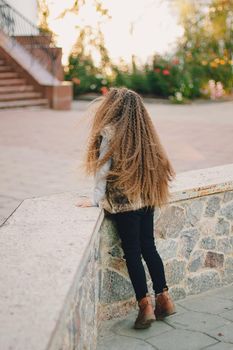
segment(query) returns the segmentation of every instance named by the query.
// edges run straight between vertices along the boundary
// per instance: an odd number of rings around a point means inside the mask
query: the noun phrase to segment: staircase
[[[64,77],[62,64],[61,62],[62,52],[61,48],[56,47],[52,40],[52,36],[41,32],[39,28],[16,9],[6,0],[0,0],[0,108],[8,108],[34,106],[47,106],[50,108],[58,110],[68,110],[71,108],[72,96],[72,83],[63,81]]]
[[[42,93],[35,90],[35,87],[27,83],[26,79],[16,72],[14,68],[7,63],[0,56],[0,109],[7,108],[25,107],[34,106],[48,106],[48,100],[42,97]]]

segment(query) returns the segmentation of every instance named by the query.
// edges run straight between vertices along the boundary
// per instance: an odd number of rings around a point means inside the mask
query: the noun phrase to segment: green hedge
[[[203,90],[206,96],[206,89],[209,80],[220,81],[227,93],[232,92],[233,82],[233,62],[219,57],[213,57],[208,61],[186,60],[182,57],[164,58],[156,55],[151,63],[138,68],[134,63],[132,70],[129,66],[123,69],[112,65],[110,74],[104,74],[104,68],[96,67],[90,58],[81,59],[71,54],[66,74],[66,80],[71,80],[74,84],[74,95],[75,97],[81,94],[93,92],[100,93],[111,86],[124,86],[134,90],[143,95],[166,98],[169,98],[175,102],[182,102],[188,99],[192,99],[203,96]]]

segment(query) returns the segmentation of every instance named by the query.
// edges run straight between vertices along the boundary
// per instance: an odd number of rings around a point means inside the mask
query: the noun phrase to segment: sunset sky
[[[171,50],[174,46],[175,41],[182,33],[182,29],[177,23],[177,16],[168,4],[170,1],[162,0],[119,0],[115,1],[103,0],[103,4],[107,7],[112,18],[104,20],[101,27],[105,37],[106,47],[108,48],[111,58],[115,61],[122,57],[129,62],[132,54],[136,55],[144,62],[148,56],[154,53],[164,53]],[[100,17],[95,11],[90,1],[81,10],[78,16],[69,12],[64,19],[57,19],[58,15],[65,9],[73,4],[73,0],[50,1],[50,26],[58,35],[57,39],[58,45],[63,46],[64,56],[63,61],[65,62],[78,33],[75,27],[78,25],[90,25],[95,26],[100,21]],[[130,34],[130,28],[133,22],[134,32]]]

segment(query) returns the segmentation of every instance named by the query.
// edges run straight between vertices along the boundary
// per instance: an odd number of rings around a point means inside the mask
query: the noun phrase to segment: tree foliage
[[[48,21],[50,13],[48,5],[46,0],[37,0],[37,4],[39,21],[38,27],[43,33],[52,34],[52,32],[50,28],[49,27]]]
[[[195,57],[203,58],[203,55],[224,55],[230,58],[233,51],[233,0],[213,0],[208,2],[199,0],[176,0],[176,4],[179,11],[180,24],[181,24],[184,30],[184,34],[180,42],[180,48],[186,50],[187,54],[194,54]]]
[[[178,47],[177,54],[183,63],[184,68],[189,70],[193,79],[193,84],[200,90],[211,79],[222,82],[227,91],[231,91],[233,84],[232,72],[233,70],[233,0],[212,0],[208,1],[198,0],[176,0],[175,3],[179,13],[179,20],[184,30],[184,34],[178,43]]]
[[[110,79],[110,75],[112,71],[111,67],[112,67],[108,52],[105,46],[103,35],[99,27],[96,29],[86,25],[84,28],[80,28],[78,37],[69,57],[69,62],[66,77],[68,80],[72,80],[74,84],[74,94],[76,95],[87,92],[100,92],[101,88],[109,86]],[[99,65],[96,64],[93,56],[99,56]]]
[[[82,7],[87,4],[87,0],[74,0],[73,4],[71,7],[64,9],[58,17],[59,18],[63,18],[69,13],[73,13],[77,15],[79,14],[81,7]],[[97,12],[102,16],[110,17],[109,14],[108,9],[104,7],[101,1],[102,0],[92,0],[92,4]]]

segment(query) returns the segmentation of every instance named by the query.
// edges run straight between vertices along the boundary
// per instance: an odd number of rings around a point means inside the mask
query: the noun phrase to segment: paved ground
[[[212,291],[196,296],[188,297],[184,300],[177,302],[177,314],[168,317],[163,321],[155,321],[150,328],[145,330],[134,330],[132,326],[137,314],[137,310],[125,318],[106,321],[102,324],[102,328],[99,334],[98,345],[97,350],[168,350],[208,350],[233,350],[233,285]]]
[[[92,179],[87,179],[81,171],[81,164],[86,142],[86,137],[89,129],[90,115],[86,112],[87,102],[74,102],[72,110],[67,112],[33,108],[29,109],[5,110],[0,110],[0,223],[4,221],[19,204],[23,199],[35,196],[39,196],[66,191],[76,191],[83,194],[90,193]],[[233,102],[209,103],[197,103],[190,105],[174,105],[157,102],[147,105],[159,134],[177,172],[220,165],[233,162]]]

